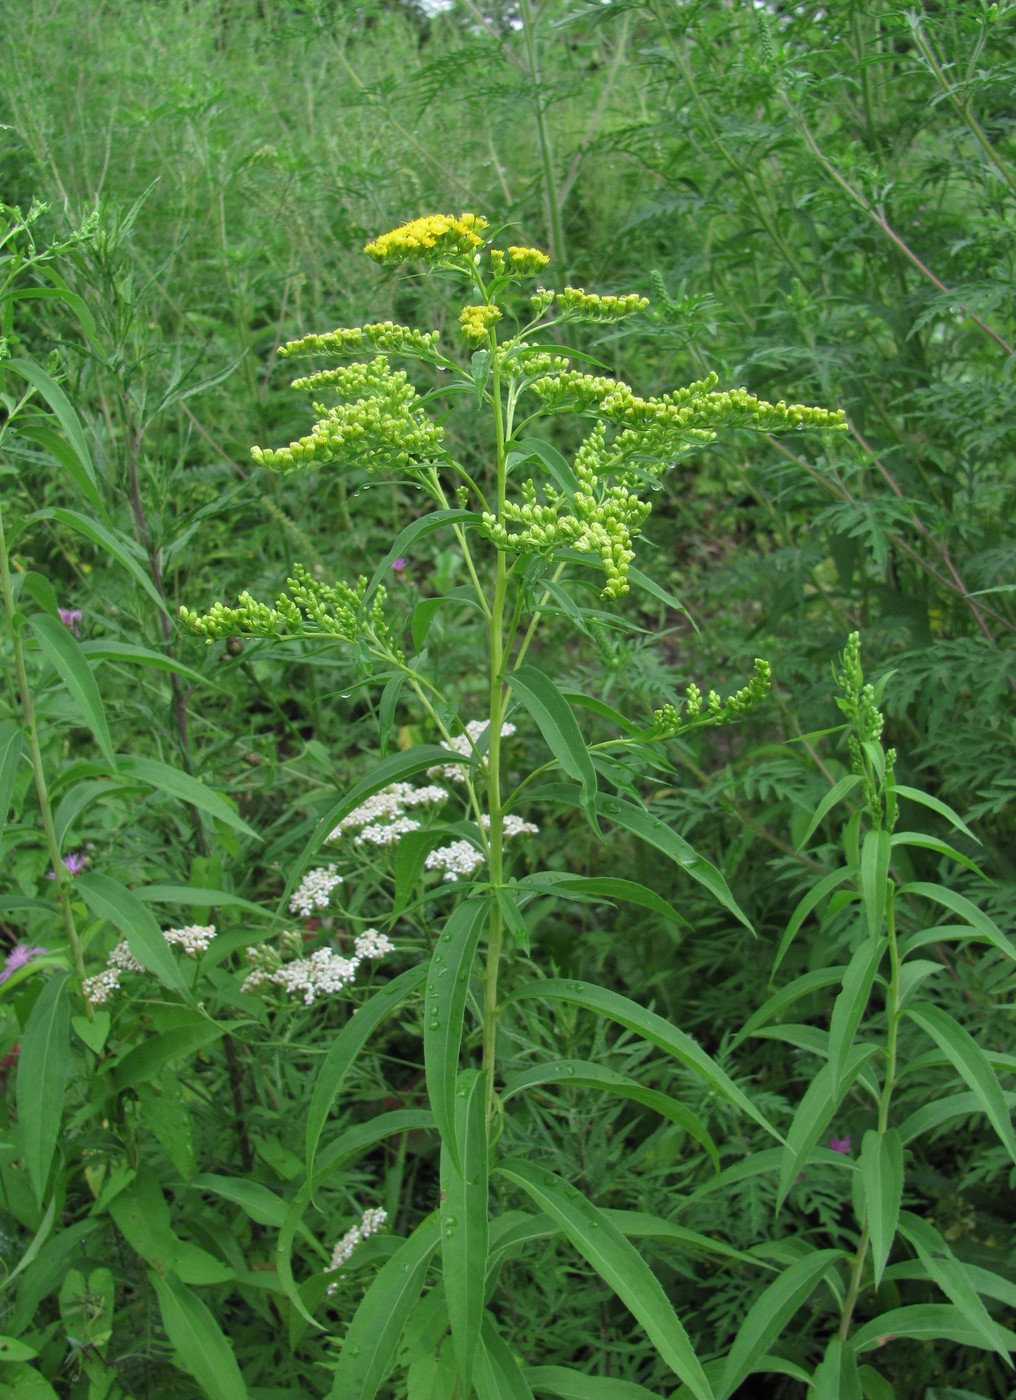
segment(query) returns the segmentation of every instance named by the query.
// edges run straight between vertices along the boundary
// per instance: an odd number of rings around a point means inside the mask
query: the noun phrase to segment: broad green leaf
[[[891,852],[890,834],[884,830],[869,830],[865,835],[860,858],[860,886],[869,936],[874,939],[881,934],[885,919],[888,875]]]
[[[505,997],[505,1004],[525,998],[559,1000],[578,1005],[618,1023],[665,1051],[696,1072],[716,1092],[747,1114],[773,1137],[782,1142],[782,1137],[715,1061],[693,1040],[666,1020],[616,992],[577,980],[548,979],[522,985]]]
[[[116,760],[120,773],[152,788],[160,794],[176,797],[253,840],[260,841],[260,835],[238,816],[234,806],[219,793],[206,786],[203,781],[158,760],[122,755]]]
[[[718,902],[750,931],[754,932],[750,922],[737,904],[720,871],[701,855],[672,828],[643,809],[621,798],[604,796],[597,800],[597,809],[601,816],[622,826],[634,835],[668,856],[675,864],[708,890]]]
[[[961,1345],[985,1349],[985,1340],[979,1330],[972,1327],[960,1310],[953,1305],[922,1303],[888,1310],[865,1323],[853,1334],[852,1342],[858,1352],[885,1345],[887,1338],[908,1338],[929,1342],[945,1340],[957,1342]],[[996,1324],[1004,1344],[1009,1351],[1016,1350],[1016,1333]]]
[[[488,1207],[489,1185],[486,1108],[488,1076],[475,1068],[460,1072],[454,1105],[457,1161],[453,1159],[447,1142],[441,1144],[441,1232],[442,1276],[461,1389],[468,1394],[483,1318],[488,1252]]]
[[[29,521],[45,519],[54,519],[86,537],[117,561],[130,575],[162,613],[169,614],[165,601],[153,584],[148,567],[133,541],[112,528],[77,511],[60,507],[41,510],[28,517]]]
[[[810,887],[795,907],[782,938],[774,960],[770,978],[774,978],[777,970],[797,933],[810,913],[829,895],[841,885],[856,877],[858,873],[856,867],[849,866],[832,872]]]
[[[865,1400],[855,1351],[850,1342],[844,1342],[838,1337],[833,1337],[828,1344],[823,1360],[815,1371],[807,1400]]]
[[[20,726],[12,721],[4,721],[0,726],[0,836],[6,826],[18,767],[22,752],[22,735]]]
[[[18,358],[7,358],[4,363],[4,370],[15,372],[27,381],[43,397],[55,416],[80,466],[80,472],[74,475],[79,482],[82,477],[89,482],[93,493],[97,492],[96,477],[90,454],[78,415],[64,391],[48,373],[34,361]]]
[[[173,1231],[169,1207],[160,1184],[151,1172],[143,1168],[138,1171],[133,1184],[113,1197],[108,1204],[109,1213],[130,1247],[162,1278],[174,1273],[184,1283],[197,1285],[220,1284],[234,1279],[233,1271],[220,1260],[191,1242],[182,1239]]]
[[[797,849],[802,850],[830,810],[834,807],[855,789],[861,781],[860,775],[849,774],[837,782],[829,792],[820,801],[804,834],[797,843]]]
[[[931,1224],[911,1212],[902,1211],[899,1220],[899,1232],[915,1250],[929,1278],[934,1281],[982,1338],[980,1345],[997,1351],[1008,1366],[1012,1365],[1002,1331],[991,1317],[964,1265],[955,1256],[946,1241]]]
[[[536,890],[543,894],[559,894],[589,900],[618,900],[646,908],[666,920],[690,927],[688,921],[673,906],[654,891],[637,882],[622,878],[602,876],[580,876],[566,872],[548,871],[525,876],[518,882],[519,888]]]
[[[226,1024],[195,1012],[193,1020],[160,1031],[135,1043],[111,1069],[118,1092],[148,1082],[157,1076],[166,1065],[190,1056],[221,1038],[226,1033]]]
[[[195,1379],[209,1400],[248,1400],[248,1393],[231,1345],[209,1308],[173,1274],[162,1277],[152,1270],[148,1276],[157,1296],[163,1324],[176,1354],[177,1364]]]
[[[117,763],[98,686],[79,644],[65,625],[57,620],[44,614],[35,614],[28,620],[43,653],[69,690],[87,727],[91,730],[103,754],[112,769],[116,769]]]
[[[495,1170],[530,1196],[537,1208],[555,1220],[573,1245],[637,1319],[665,1362],[700,1400],[714,1400],[714,1394],[682,1324],[657,1279],[636,1250],[608,1217],[579,1191],[557,1175],[522,1159],[508,1159],[499,1164]]]
[[[997,948],[1011,958],[1016,957],[1012,944],[985,913],[963,896],[938,884],[923,882],[912,882],[901,887],[897,893],[897,898],[907,895],[920,896],[949,909],[967,922],[980,937]]]
[[[428,972],[425,964],[406,970],[374,992],[369,1001],[352,1016],[332,1043],[317,1073],[308,1108],[305,1141],[307,1179],[313,1176],[315,1158],[320,1137],[332,1107],[345,1079],[363,1046],[376,1027],[408,998],[423,981]]]
[[[777,1209],[781,1206],[811,1151],[839,1108],[842,1099],[864,1066],[879,1049],[874,1045],[851,1046],[839,1076],[840,1096],[834,1097],[832,1091],[832,1069],[828,1062],[818,1070],[800,1101],[786,1139],[786,1145],[781,1166]]]
[[[506,1102],[513,1096],[537,1085],[558,1084],[596,1089],[630,1099],[643,1105],[680,1126],[707,1151],[716,1170],[720,1169],[719,1156],[715,1145],[704,1124],[693,1112],[668,1095],[641,1085],[629,1076],[590,1062],[575,1060],[548,1062],[509,1077],[501,1093],[502,1102]]]
[[[981,1049],[966,1030],[941,1008],[929,1005],[911,1006],[903,1013],[933,1039],[971,1089],[1011,1158],[1016,1162],[1016,1136],[1003,1094],[990,1064]]]
[[[59,464],[82,493],[92,508],[99,513],[105,512],[95,481],[69,442],[55,429],[42,422],[33,422],[29,420],[20,422],[18,426],[19,435],[35,442]]]
[[[900,1210],[904,1180],[903,1147],[898,1131],[891,1127],[883,1133],[868,1129],[864,1135],[860,1159],[860,1171],[871,1244],[874,1287],[878,1288],[894,1241]]]
[[[429,1103],[440,1133],[443,1147],[449,1151],[455,1164],[459,1166],[455,1116],[456,1091],[459,1069],[459,1058],[469,980],[477,945],[484,927],[484,918],[490,907],[486,899],[466,898],[450,915],[438,939],[427,973],[424,1019],[424,1061]]]
[[[778,1016],[796,1001],[817,991],[821,991],[830,986],[841,984],[846,968],[841,965],[813,971],[802,975],[776,993],[755,1012],[733,1038],[732,1045],[736,1045],[752,1035]]]
[[[511,1349],[496,1329],[490,1317],[485,1317],[480,1345],[472,1378],[474,1383],[477,1400],[535,1400],[520,1363]],[[467,1386],[464,1393],[470,1393]]]
[[[882,959],[888,947],[888,940],[884,937],[869,937],[854,953],[844,975],[842,988],[834,1003],[828,1039],[828,1050],[831,1078],[830,1091],[833,1098],[839,1100],[841,1087],[840,1078],[856,1032],[869,1001]]]
[[[111,877],[87,872],[76,877],[75,886],[92,913],[111,922],[123,934],[134,957],[168,988],[186,994],[186,987],[175,958],[152,914],[133,892]]]
[[[718,1400],[727,1400],[748,1376],[760,1369],[769,1347],[780,1335],[786,1325],[808,1299],[823,1277],[846,1257],[843,1251],[834,1249],[807,1252],[792,1262],[758,1297],[741,1323],[722,1372],[722,1379],[717,1385]]]
[[[35,1198],[42,1203],[62,1120],[64,1092],[69,1071],[70,1041],[69,978],[57,972],[47,980],[32,1009],[22,1035],[17,1075],[18,1137]]]
[[[441,607],[449,605],[460,606],[464,605],[479,611],[479,604],[475,591],[471,585],[461,585],[441,595],[421,599],[414,608],[411,621],[411,631],[415,653],[421,652],[434,617]],[[405,680],[405,674],[400,672],[399,676]]]
[[[563,1400],[656,1400],[657,1394],[634,1382],[622,1380],[589,1376],[584,1373],[557,1366],[533,1366],[525,1368],[523,1373],[531,1388],[538,1393],[559,1397]]]
[[[429,1261],[439,1242],[439,1224],[436,1212],[425,1219],[386,1262],[364,1295],[345,1333],[328,1400],[373,1400],[394,1364],[402,1331],[423,1287]]]
[[[535,722],[552,753],[563,771],[580,784],[583,800],[590,803],[596,791],[596,775],[586,744],[570,707],[550,678],[530,665],[524,665],[511,672],[507,678],[508,683]]]

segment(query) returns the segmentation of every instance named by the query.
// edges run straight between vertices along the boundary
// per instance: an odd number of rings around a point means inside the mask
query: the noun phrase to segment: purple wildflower
[[[849,1155],[851,1148],[851,1138],[849,1134],[841,1138],[834,1136],[830,1139],[829,1146],[832,1151],[845,1155]]]
[[[69,853],[61,858],[61,863],[72,876],[76,875],[84,869],[87,863],[87,857],[81,853]],[[52,870],[48,872],[47,878],[51,880],[56,877]]]
[[[60,620],[74,636],[80,636],[80,626],[83,615],[81,610],[77,609],[72,609],[58,608],[58,615]]]
[[[15,971],[37,957],[45,954],[47,949],[37,946],[31,946],[21,943],[16,943],[10,950],[5,959],[5,966],[0,972],[0,984],[5,983]]]
[[[409,561],[405,558],[400,556],[391,563],[390,568],[396,575],[400,575],[407,566]]]

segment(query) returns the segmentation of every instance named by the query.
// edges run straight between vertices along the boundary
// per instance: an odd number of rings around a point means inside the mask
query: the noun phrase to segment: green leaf
[[[558,1000],[581,1006],[622,1025],[668,1053],[693,1070],[717,1093],[747,1114],[771,1135],[782,1142],[782,1137],[715,1061],[690,1038],[665,1019],[612,990],[576,980],[549,979],[521,985],[505,997],[505,1005],[521,999],[532,998]]]
[[[28,621],[45,656],[61,678],[73,697],[84,721],[91,730],[107,762],[115,770],[117,765],[100,692],[80,646],[64,624],[44,614],[35,614]]]
[[[512,671],[506,679],[536,724],[562,770],[580,784],[583,804],[591,803],[596,793],[596,775],[587,747],[570,706],[550,679],[534,667],[524,665]]]
[[[834,966],[813,971],[802,975],[777,992],[754,1013],[736,1034],[731,1043],[735,1046],[752,1035],[778,1016],[796,1001],[816,991],[821,991],[830,986],[841,984],[846,968],[842,966]]]
[[[537,437],[513,441],[509,446],[506,466],[508,473],[535,457],[543,464],[554,483],[567,499],[572,500],[579,489],[579,484],[570,465],[560,452],[549,443]]]
[[[911,1006],[903,1013],[933,1039],[971,1089],[1011,1158],[1016,1162],[1016,1136],[1001,1088],[984,1053],[967,1031],[942,1009],[931,1005]]]
[[[860,861],[860,885],[869,936],[875,939],[881,933],[885,917],[887,897],[887,887],[891,848],[890,834],[884,830],[870,830],[865,834]]]
[[[546,1063],[511,1076],[506,1081],[500,1096],[503,1102],[532,1087],[550,1084],[559,1084],[596,1089],[635,1101],[677,1124],[706,1150],[716,1170],[720,1169],[719,1156],[715,1145],[704,1124],[692,1111],[662,1092],[644,1087],[628,1076],[596,1064],[578,1059]]]
[[[134,957],[167,988],[188,995],[186,986],[176,961],[158,925],[150,912],[134,893],[110,877],[96,873],[86,873],[76,877],[75,886],[92,913],[111,922],[124,936]]]
[[[220,794],[206,786],[203,781],[157,760],[123,755],[117,759],[119,773],[152,788],[158,793],[176,797],[244,835],[257,841],[261,840],[260,835],[238,816],[234,807]]]
[[[250,1400],[231,1345],[209,1308],[173,1274],[162,1277],[152,1270],[148,1276],[157,1296],[163,1324],[176,1354],[177,1364],[195,1379],[209,1400]]]
[[[828,1062],[818,1070],[801,1099],[788,1132],[781,1168],[777,1206],[778,1210],[797,1178],[808,1156],[839,1107],[842,1099],[864,1066],[879,1049],[874,1045],[851,1046],[838,1078],[840,1097],[834,1097],[832,1090],[832,1067]]]
[[[306,1171],[309,1180],[313,1175],[315,1158],[321,1134],[335,1100],[362,1047],[379,1024],[405,1001],[423,981],[428,971],[423,964],[406,970],[374,992],[369,1001],[358,1009],[333,1041],[318,1071],[308,1106],[305,1141]]]
[[[386,1262],[364,1295],[346,1331],[328,1400],[373,1400],[395,1362],[398,1345],[407,1319],[418,1299],[424,1283],[429,1260],[439,1242],[438,1215],[434,1213],[425,1219]]]
[[[371,599],[379,584],[389,576],[391,564],[398,558],[411,553],[411,547],[417,540],[446,527],[463,524],[479,524],[482,520],[481,513],[458,509],[445,509],[432,512],[413,521],[402,530],[372,575],[365,595],[367,602]]]
[[[116,560],[130,575],[162,613],[169,615],[165,601],[153,584],[150,574],[135,543],[119,532],[79,512],[65,508],[45,508],[28,517],[29,522],[45,519],[54,519],[88,538],[102,550]]]
[[[931,1224],[910,1212],[902,1211],[899,1218],[899,1232],[916,1251],[929,1278],[934,1281],[982,1339],[980,1345],[998,1352],[1007,1365],[1012,1366],[1003,1331],[992,1319],[964,1265],[956,1257],[945,1240]]]
[[[952,1305],[922,1303],[888,1310],[862,1325],[853,1335],[852,1342],[858,1352],[885,1345],[887,1338],[909,1338],[930,1342],[945,1340],[954,1341],[962,1345],[985,1349],[985,1341],[979,1330],[972,1327],[959,1309]],[[1006,1328],[998,1327],[1008,1350],[1016,1350],[1016,1334]]]
[[[442,1277],[461,1390],[468,1393],[483,1320],[488,1250],[488,1155],[486,1109],[488,1075],[474,1068],[460,1072],[454,1107],[458,1165],[444,1142],[441,1154],[441,1229]]]
[[[854,790],[862,780],[859,775],[849,774],[838,781],[830,791],[826,793],[815,809],[811,820],[804,834],[797,843],[797,850],[802,850],[830,810]]]
[[[382,759],[387,756],[391,738],[395,729],[395,718],[399,696],[408,678],[404,672],[398,672],[385,684],[378,707],[379,746]]]
[[[488,899],[466,898],[450,915],[438,940],[428,968],[424,1015],[424,1061],[429,1102],[445,1149],[449,1151],[456,1165],[460,1167],[455,1122],[456,1092],[465,1007],[472,964],[489,906]]]
[[[654,891],[637,882],[621,878],[574,875],[567,872],[547,871],[524,876],[518,883],[519,889],[536,890],[543,894],[556,894],[569,895],[591,901],[602,899],[624,901],[647,909],[667,920],[689,928],[689,922],[673,906]]]
[[[477,1400],[533,1400],[533,1393],[520,1363],[511,1349],[496,1329],[489,1317],[485,1317],[480,1345],[472,1378],[475,1388]],[[468,1386],[461,1393],[470,1394]]]
[[[903,1143],[907,1144],[926,1133],[955,1118],[972,1116],[983,1111],[979,1097],[971,1092],[964,1092],[937,1099],[923,1106],[908,1117],[901,1126],[900,1133]],[[1010,1113],[1016,1110],[1016,1094],[1004,1091],[1004,1100]]]
[[[749,1375],[760,1369],[769,1347],[780,1335],[786,1325],[810,1296],[820,1281],[838,1262],[846,1257],[842,1250],[830,1249],[809,1252],[794,1260],[758,1297],[741,1323],[726,1361],[717,1390],[718,1400],[727,1400]]]
[[[22,735],[20,726],[12,721],[4,721],[0,726],[0,835],[2,835],[7,823],[17,771],[22,752]]]
[[[616,797],[600,797],[596,805],[600,815],[626,829],[634,835],[660,851],[712,894],[714,898],[750,931],[754,932],[750,922],[737,904],[720,871],[707,860],[698,854],[688,842],[664,822],[631,803]]]
[[[634,566],[630,566],[628,572],[628,578],[631,585],[640,589],[664,604],[667,608],[678,612],[690,622],[696,633],[700,630],[683,604],[677,597],[664,589],[650,577]]]
[[[42,1203],[63,1116],[63,1101],[70,1063],[70,1025],[69,978],[57,972],[47,980],[33,1006],[21,1038],[21,1051],[18,1063],[16,1094],[18,1113],[18,1134],[22,1153],[36,1200]]]
[[[131,1041],[131,1047],[111,1069],[118,1092],[148,1082],[157,1076],[166,1065],[185,1058],[222,1038],[227,1026],[195,1011],[192,1020],[165,1029],[139,1042]]]
[[[996,947],[1012,960],[1016,954],[1012,944],[985,913],[963,896],[938,884],[923,882],[913,882],[899,887],[897,898],[907,895],[917,895],[949,909],[967,922],[983,940]]]
[[[222,694],[228,694],[227,689],[192,668],[160,652],[138,645],[106,640],[94,640],[81,643],[81,651],[90,659],[136,665],[176,674],[194,685],[215,690]]]
[[[868,1129],[864,1135],[860,1159],[860,1170],[872,1251],[872,1261],[875,1289],[879,1287],[895,1236],[901,1205],[904,1177],[902,1141],[897,1129],[890,1127],[883,1133]]]
[[[656,1400],[657,1392],[652,1392],[635,1382],[590,1376],[584,1373],[557,1366],[535,1366],[525,1368],[523,1374],[534,1391],[559,1397],[563,1400]]]
[[[538,1208],[556,1221],[576,1249],[635,1316],[665,1362],[700,1400],[714,1400],[714,1393],[683,1326],[659,1282],[637,1251],[601,1210],[559,1176],[521,1159],[508,1159],[495,1170],[528,1194]]]
[[[855,952],[844,974],[842,989],[835,1002],[830,1023],[828,1046],[831,1079],[830,1092],[838,1103],[841,1091],[840,1079],[856,1032],[869,1001],[882,959],[889,944],[886,937],[868,938]]]
[[[954,828],[959,830],[970,839],[981,844],[975,834],[964,823],[951,807],[938,799],[918,789],[896,783],[895,790],[897,796],[906,798],[935,812],[945,818]]]
[[[82,463],[77,453],[68,441],[55,429],[41,422],[22,421],[18,424],[19,435],[35,442],[59,464],[86,498],[89,504],[97,513],[104,513],[102,501],[94,478]]]
[[[46,401],[60,425],[74,454],[80,469],[75,475],[75,481],[87,480],[97,497],[97,487],[95,471],[78,415],[64,391],[49,374],[33,361],[17,358],[9,358],[4,361],[4,370],[17,373],[33,386]]]
[[[777,970],[797,933],[810,913],[834,890],[858,874],[856,867],[850,866],[830,873],[809,888],[796,906],[779,945],[770,976],[774,978]]]
[[[132,1186],[113,1197],[108,1203],[109,1212],[127,1243],[162,1278],[174,1273],[184,1283],[200,1285],[224,1283],[234,1278],[233,1271],[219,1259],[192,1243],[181,1239],[172,1229],[170,1211],[161,1186],[149,1170],[140,1168]]]
[[[914,847],[931,850],[965,867],[981,878],[986,879],[984,872],[969,858],[949,844],[920,832],[903,831],[894,833],[891,838],[891,845],[894,850],[898,847]]]
[[[834,1336],[827,1345],[825,1356],[814,1374],[807,1400],[865,1400],[855,1351],[851,1343]]]

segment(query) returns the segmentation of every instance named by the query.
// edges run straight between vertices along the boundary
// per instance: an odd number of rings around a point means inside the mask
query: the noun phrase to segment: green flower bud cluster
[[[546,411],[599,412],[604,402],[619,390],[625,390],[631,396],[631,389],[621,382],[606,376],[593,376],[576,370],[566,369],[550,373],[534,381],[530,387],[540,400]]]
[[[893,830],[897,819],[897,803],[893,778],[896,759],[896,749],[881,750],[881,741],[884,725],[884,716],[878,708],[878,695],[875,688],[864,680],[860,656],[860,637],[858,631],[850,634],[841,659],[841,670],[835,679],[843,695],[837,697],[837,705],[850,721],[848,744],[852,772],[863,780],[866,805],[876,827]]]
[[[708,434],[711,439],[719,427],[742,427],[763,432],[778,432],[789,428],[846,428],[845,416],[842,410],[830,410],[802,405],[788,405],[783,401],[773,404],[760,399],[743,389],[713,391],[706,389],[709,379],[674,393],[647,399],[637,397],[627,385],[618,384],[616,392],[603,400],[599,412],[609,420],[630,428],[666,428],[681,434]]]
[[[590,294],[581,289],[568,286],[554,296],[554,303],[563,319],[592,323],[612,323],[624,319],[645,309],[649,304],[648,299],[637,294],[629,294],[621,296]]]
[[[565,355],[556,355],[533,348],[524,343],[505,342],[499,348],[502,373],[511,380],[527,379],[534,380],[568,371],[569,361]]]
[[[283,358],[302,356],[329,356],[352,353],[360,354],[365,348],[390,353],[429,355],[439,338],[439,331],[424,332],[387,321],[354,328],[340,329],[324,334],[312,334],[282,345],[277,353]]]
[[[252,458],[261,466],[284,473],[337,461],[348,467],[361,466],[371,470],[399,470],[440,455],[444,435],[442,427],[430,421],[419,406],[417,393],[404,371],[392,371],[382,355],[368,364],[356,364],[322,372],[297,383],[305,386],[326,384],[348,400],[329,408],[315,404],[315,412],[321,415],[309,435],[278,449],[251,448]]]
[[[237,608],[230,608],[217,601],[204,616],[184,607],[180,610],[181,623],[208,642],[241,634],[272,637],[333,636],[351,644],[363,640],[374,648],[401,659],[401,653],[383,613],[387,595],[383,587],[378,588],[369,607],[365,603],[368,580],[362,575],[354,588],[340,581],[330,586],[316,579],[302,565],[294,565],[293,577],[287,580],[288,593],[281,594],[273,607],[259,602],[246,591],[239,595]]]
[[[483,513],[481,531],[503,552],[532,553],[551,558],[557,550],[566,546],[583,553],[598,553],[606,582],[601,594],[604,599],[616,599],[628,591],[628,570],[634,558],[631,539],[638,534],[651,508],[622,483],[607,484],[601,471],[605,431],[599,423],[575,457],[574,469],[578,488],[570,498],[544,485],[545,504],[538,501],[536,486],[531,479],[523,483],[521,503],[506,502],[501,523],[489,512]]]
[[[753,675],[747,684],[723,700],[715,690],[710,690],[703,706],[703,694],[693,682],[686,689],[686,703],[683,713],[669,703],[654,712],[653,724],[647,735],[639,737],[664,738],[671,737],[688,728],[690,722],[718,724],[741,718],[758,705],[768,696],[771,686],[771,668],[768,662],[756,657],[754,662]]]

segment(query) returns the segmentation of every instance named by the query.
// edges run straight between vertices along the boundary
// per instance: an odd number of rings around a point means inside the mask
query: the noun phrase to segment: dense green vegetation
[[[1016,8],[1004,4],[768,6],[628,0],[456,1],[437,15],[407,2],[27,0],[0,13],[0,468],[5,686],[0,704],[0,920],[9,961],[0,985],[5,1124],[0,1141],[0,1394],[21,1397],[378,1395],[423,1400],[526,1396],[1006,1397],[1012,1390],[1016,1260],[1011,1018],[1014,913],[1016,389]],[[463,286],[415,261],[379,267],[361,250],[386,229],[438,212],[484,216],[497,240],[550,254],[534,282],[497,284],[505,342],[535,285],[649,299],[645,310],[548,323],[541,351],[654,398],[708,379],[767,401],[844,410],[845,431],[729,412],[714,441],[643,442],[626,486],[651,500],[634,561],[646,582],[615,598],[565,549],[560,590],[549,551],[497,552],[474,519],[413,528],[467,480],[485,493],[502,469],[562,486],[600,400],[520,425],[514,467],[493,426],[495,342],[460,334]],[[430,813],[420,834],[369,856],[321,842],[375,780],[429,782],[415,753],[500,712],[488,668],[493,637],[521,667],[500,770],[539,833],[512,844],[514,891],[491,905],[483,948],[505,935],[500,1008],[478,956],[440,1073],[422,1049],[439,994],[422,985],[443,927],[471,959],[480,888],[438,881],[422,864],[442,839],[481,840],[465,806]],[[439,350],[400,358],[462,475],[437,495],[417,459],[265,472],[249,451],[299,440],[315,417],[279,347],[307,335],[386,321],[440,334]],[[388,635],[352,602],[351,647],[320,633],[262,637],[252,615],[200,641],[178,612],[280,595],[298,562],[320,583],[383,578]],[[370,923],[396,947],[341,994],[302,999],[249,981],[321,949],[348,957]],[[688,686],[726,696],[746,685],[758,656],[772,668],[769,698],[698,723]],[[448,1191],[492,1233],[487,1278],[448,1233]],[[293,891],[334,859],[344,879],[292,924]],[[327,1275],[333,1244],[378,1207],[388,1221]],[[130,947],[116,995],[83,997],[123,938]],[[495,1169],[479,1188],[458,1156],[481,1138]],[[383,1332],[407,1260],[406,1326]],[[596,1216],[571,1219],[553,1180],[577,1189]],[[588,1238],[588,1220],[619,1238],[605,1264]],[[351,1324],[377,1369],[339,1349]],[[394,683],[400,647],[426,684]],[[689,1350],[659,1339],[672,1308]],[[466,1109],[441,1101],[457,1068]],[[660,1281],[651,1296],[627,1239]]]

